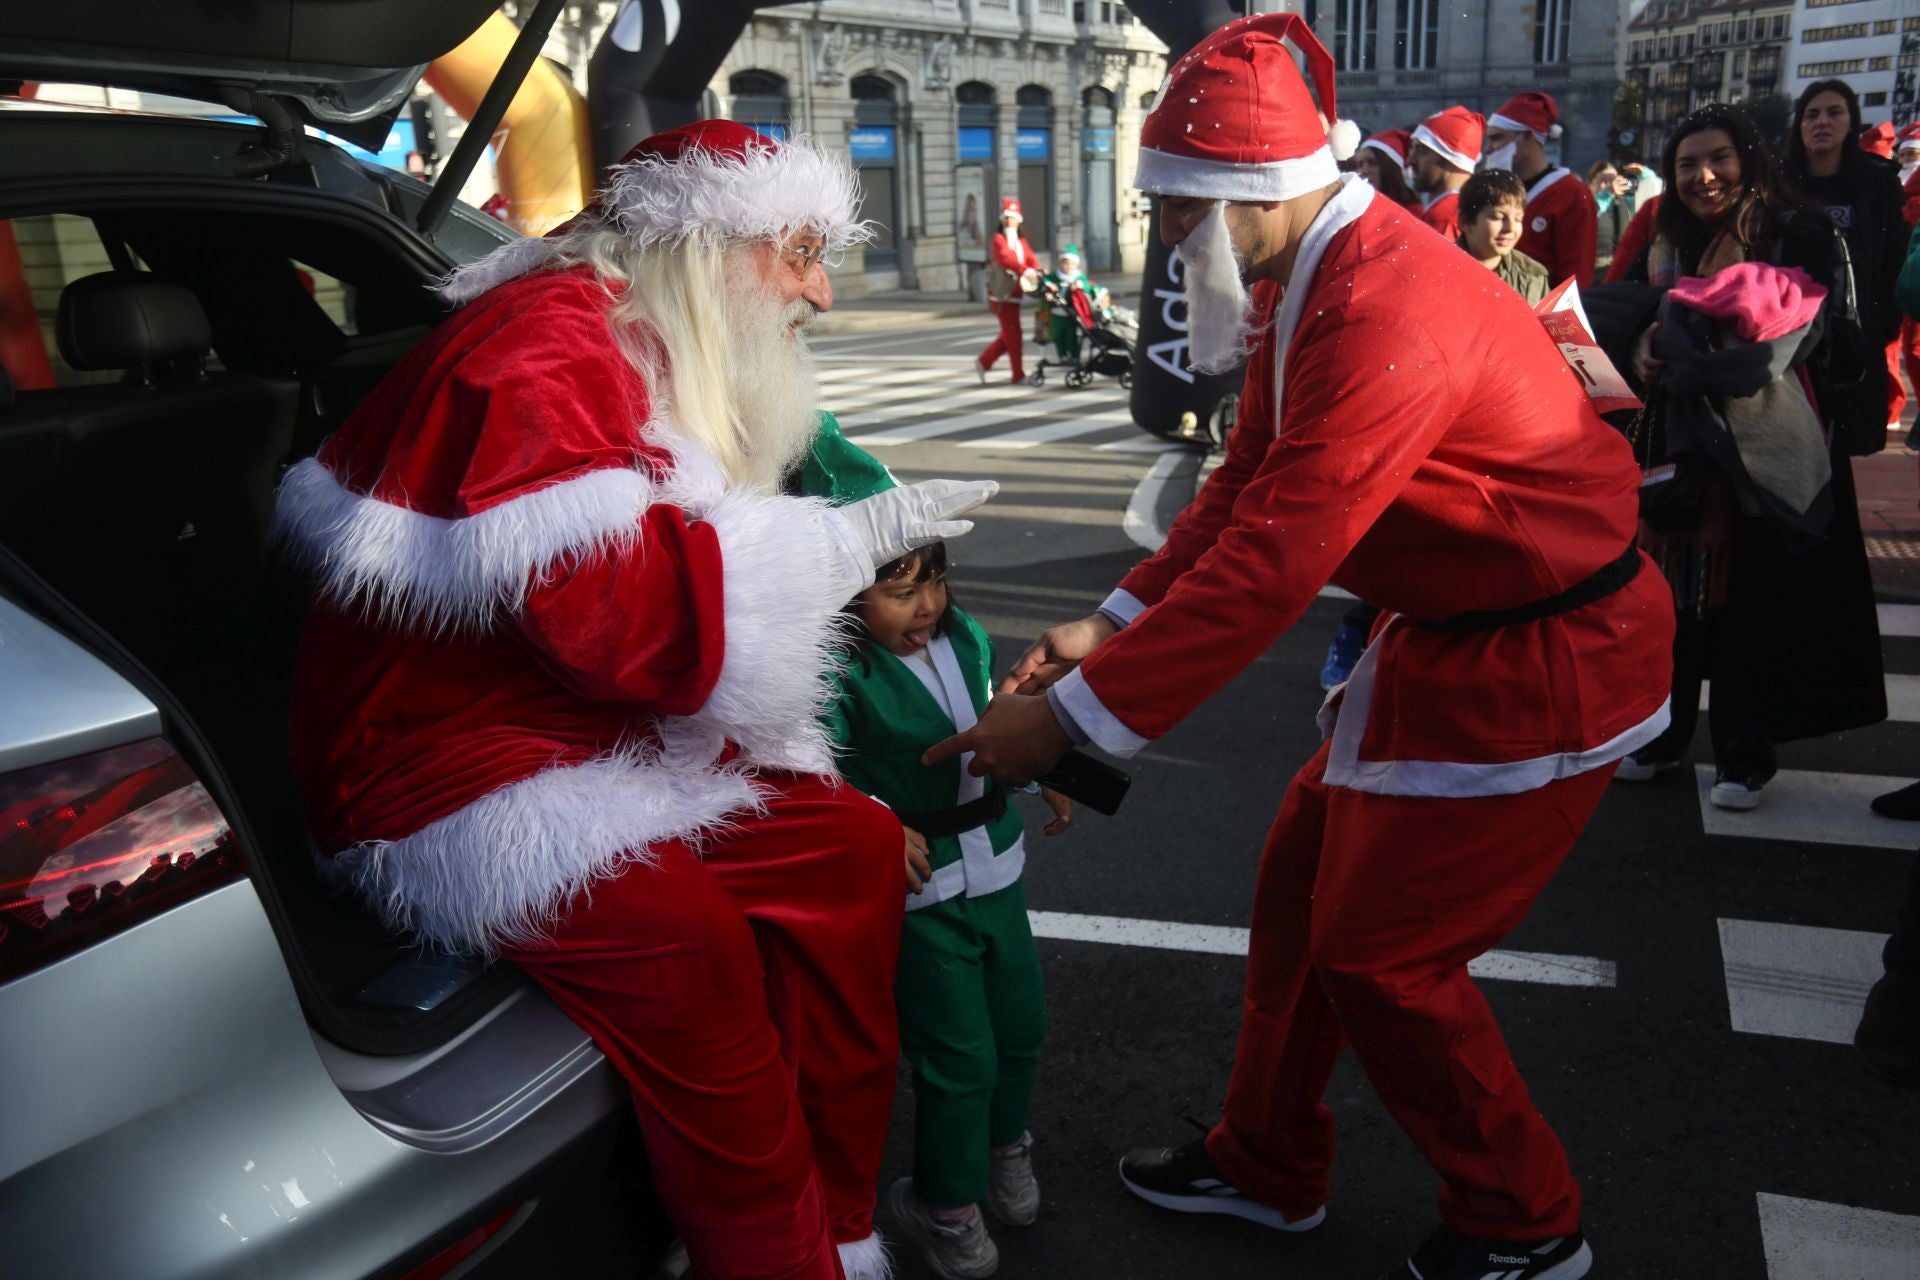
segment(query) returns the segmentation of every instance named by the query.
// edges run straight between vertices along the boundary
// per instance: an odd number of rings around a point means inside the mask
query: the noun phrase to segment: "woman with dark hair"
[[[1407,130],[1393,129],[1372,135],[1364,141],[1353,157],[1353,168],[1381,194],[1402,207],[1416,209],[1420,207],[1419,197],[1411,190],[1406,174],[1411,135]]]
[[[1861,149],[1862,118],[1858,97],[1846,81],[1831,79],[1812,82],[1797,99],[1784,162],[1787,175],[1805,196],[1827,209],[1846,239],[1864,335],[1877,353],[1898,341],[1901,318],[1893,288],[1905,256],[1907,229],[1902,213],[1904,199],[1897,163]],[[1848,454],[1861,455],[1879,452],[1897,421],[1892,421],[1887,358],[1867,368],[1857,386],[1840,389],[1829,414]]]
[[[1668,188],[1655,216],[1655,236],[1626,277],[1684,297],[1745,276],[1748,263],[1801,269],[1770,278],[1794,287],[1811,308],[1800,345],[1782,350],[1722,329],[1702,352],[1670,297],[1637,338],[1630,363],[1648,405],[1634,433],[1648,475],[1642,490],[1642,542],[1673,584],[1678,616],[1670,728],[1628,758],[1615,777],[1642,782],[1682,761],[1694,736],[1702,678],[1711,679],[1710,731],[1717,771],[1709,799],[1720,808],[1752,809],[1776,770],[1774,744],[1873,724],[1887,715],[1876,616],[1849,462],[1839,441],[1822,439],[1822,417],[1836,382],[1858,376],[1857,322],[1846,315],[1831,291],[1844,261],[1841,238],[1829,219],[1790,190],[1753,121],[1736,108],[1714,103],[1685,117],[1666,143],[1661,169]],[[1756,446],[1770,444],[1805,497],[1788,516],[1760,500],[1753,480],[1769,462]],[[1740,389],[1700,388],[1704,379],[1727,376],[1707,366],[1727,355],[1759,358]],[[1716,418],[1722,449],[1712,454],[1697,429],[1702,406]],[[1728,452],[1727,439],[1751,453]]]

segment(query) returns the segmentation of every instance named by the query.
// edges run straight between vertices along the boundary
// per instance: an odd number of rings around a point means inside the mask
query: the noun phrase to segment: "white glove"
[[[868,553],[874,570],[915,550],[941,540],[962,536],[973,528],[973,522],[959,518],[981,506],[999,490],[998,482],[936,479],[894,488],[837,509]]]

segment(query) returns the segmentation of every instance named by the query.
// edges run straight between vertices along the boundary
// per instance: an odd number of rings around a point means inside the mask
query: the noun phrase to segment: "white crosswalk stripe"
[[[1715,776],[1712,765],[1695,765],[1703,827],[1708,836],[1794,841],[1813,844],[1879,848],[1910,852],[1920,847],[1920,824],[1884,818],[1870,811],[1869,802],[1876,796],[1907,785],[1915,780],[1904,777],[1783,769],[1765,786],[1763,804],[1746,812],[1723,810],[1712,805],[1708,797]]]
[[[1920,1257],[1920,1217],[1852,1207],[1761,1192],[1757,1196],[1759,1223],[1769,1280],[1913,1280]]]
[[[1145,435],[1135,426],[1128,411],[1126,391],[1108,381],[1083,389],[1010,387],[996,381],[980,387],[968,364],[919,358],[915,364],[890,366],[820,357],[819,362],[823,406],[835,415],[850,441],[870,449],[966,436],[953,442],[963,448],[1027,450],[1054,444],[1071,444],[1103,451],[1156,454],[1178,447]]]
[[[1838,929],[1722,918],[1718,924],[1732,1030],[1745,1033],[1850,1045],[1868,991],[1881,972],[1881,951],[1888,935]]]

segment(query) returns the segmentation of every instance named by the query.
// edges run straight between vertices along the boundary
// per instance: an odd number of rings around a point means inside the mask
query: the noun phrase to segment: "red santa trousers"
[[[1335,1144],[1333,1115],[1322,1101],[1337,1055],[1350,1042],[1384,1105],[1445,1179],[1439,1206],[1446,1224],[1473,1237],[1520,1240],[1567,1234],[1579,1226],[1581,1199],[1560,1141],[1532,1104],[1491,1012],[1465,967],[1516,927],[1567,854],[1613,776],[1612,765],[1521,794],[1457,799],[1371,795],[1324,784],[1325,746],[1289,786],[1263,854],[1254,906],[1242,1027],[1223,1120],[1208,1136],[1207,1150],[1224,1178],[1253,1197],[1298,1218],[1325,1204]]]
[[[1003,353],[1009,357],[1012,383],[1020,383],[1024,380],[1023,351],[1025,336],[1021,328],[1021,306],[1018,300],[1003,302],[993,301],[988,304],[997,318],[1000,332],[976,360],[982,370],[991,369]]]
[[[1888,350],[1889,384],[1889,399],[1888,421],[1890,425],[1900,422],[1905,407],[1906,393],[1901,381],[1902,365],[1909,385],[1920,395],[1920,324],[1909,317],[1903,317],[1899,334]]]
[[[714,1279],[840,1280],[837,1245],[868,1238],[895,1081],[897,1034],[892,993],[905,892],[900,823],[889,810],[856,791],[823,779],[761,774],[771,793],[766,811],[691,847],[671,841],[578,897],[549,941],[506,953],[588,1032],[630,1083],[656,1186],[688,1249],[695,1276]]]

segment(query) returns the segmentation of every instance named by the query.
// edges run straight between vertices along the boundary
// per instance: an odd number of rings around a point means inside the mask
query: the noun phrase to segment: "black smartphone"
[[[1056,765],[1053,770],[1039,779],[1039,783],[1104,815],[1111,816],[1116,813],[1131,784],[1131,778],[1129,774],[1078,750],[1070,750]]]

